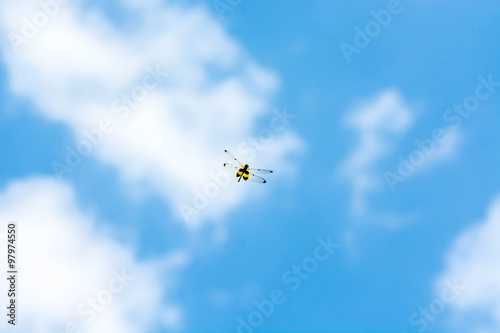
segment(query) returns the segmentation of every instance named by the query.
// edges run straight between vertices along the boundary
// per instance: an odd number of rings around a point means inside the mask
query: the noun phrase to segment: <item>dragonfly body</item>
[[[237,170],[236,177],[239,177],[238,181],[239,183],[242,177],[246,182],[248,179],[250,174],[248,170],[249,168],[248,164],[244,165],[246,166],[242,166],[238,171]]]
[[[229,159],[236,162],[240,166],[239,168],[229,163],[224,163],[224,167],[233,172],[235,172],[235,176],[238,178],[238,182],[240,182],[242,178],[246,181],[266,183],[266,180],[260,177],[253,174],[252,172],[263,173],[271,173],[274,171],[262,169],[256,169],[250,168],[248,164],[244,165],[235,158],[229,151],[225,150],[225,152]]]

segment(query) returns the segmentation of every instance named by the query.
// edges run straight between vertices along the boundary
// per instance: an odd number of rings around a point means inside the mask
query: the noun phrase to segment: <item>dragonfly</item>
[[[261,177],[254,174],[251,172],[262,173],[271,173],[274,171],[264,169],[250,168],[248,164],[244,164],[240,162],[227,150],[224,151],[230,160],[235,162],[241,167],[237,167],[230,163],[224,163],[224,167],[231,171],[235,173],[235,175],[238,179],[238,183],[243,177],[243,180],[248,181],[262,183],[266,183],[266,180]]]

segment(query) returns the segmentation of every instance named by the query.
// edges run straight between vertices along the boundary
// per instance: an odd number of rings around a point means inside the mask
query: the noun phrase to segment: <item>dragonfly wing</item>
[[[229,151],[225,150],[225,152],[228,157],[231,161],[235,161],[238,165],[243,166],[243,164],[236,159]]]
[[[260,177],[255,175],[252,173],[250,173],[248,177],[248,179],[245,179],[246,181],[262,183],[266,183],[266,180]]]
[[[271,170],[262,169],[252,168],[248,168],[249,171],[259,173],[273,173],[273,171]]]
[[[239,169],[235,166],[229,163],[224,163],[224,167],[232,172],[237,172],[238,170]]]

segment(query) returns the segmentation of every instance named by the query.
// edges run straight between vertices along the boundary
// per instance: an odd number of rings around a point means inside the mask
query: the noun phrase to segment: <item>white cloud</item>
[[[0,195],[0,217],[2,233],[6,232],[6,221],[15,221],[18,225],[17,239],[18,295],[18,321],[15,327],[6,324],[6,319],[1,322],[2,332],[63,332],[67,323],[74,322],[87,332],[102,332],[117,331],[130,333],[147,331],[151,327],[163,323],[158,321],[162,316],[169,320],[163,325],[172,330],[182,325],[182,313],[179,307],[168,300],[170,290],[175,280],[177,270],[187,263],[188,257],[183,251],[174,252],[162,259],[146,262],[137,260],[131,247],[125,246],[98,232],[96,228],[102,228],[103,223],[83,214],[77,206],[71,188],[49,178],[25,180],[10,183]],[[5,233],[0,241],[2,257],[6,257]],[[96,310],[92,310],[93,305],[84,305],[90,297],[98,300]],[[0,284],[1,290],[6,290],[5,277]],[[7,304],[6,294],[2,293],[2,304]],[[116,279],[116,275],[123,275],[123,283]],[[82,314],[77,312],[81,305]],[[113,299],[108,303],[110,294]],[[128,281],[126,276],[133,276]]]
[[[380,179],[374,175],[377,164],[380,160],[392,152],[395,147],[393,142],[396,135],[402,134],[409,128],[413,121],[413,115],[403,101],[402,97],[394,90],[387,90],[380,93],[370,102],[361,104],[350,112],[345,119],[346,126],[355,130],[359,136],[358,144],[340,166],[339,174],[351,184],[351,212],[354,217],[361,218],[368,213],[367,200],[368,194],[377,190],[381,187]]]
[[[500,255],[500,244],[499,240],[500,234],[500,195],[492,203],[484,220],[463,231],[456,239],[446,258],[446,267],[437,279],[436,286],[440,285],[447,279],[457,278],[467,289],[450,305],[453,311],[454,327],[459,327],[461,331],[468,330],[472,332],[498,332],[500,328]]]
[[[59,7],[49,22],[15,52],[7,40],[2,42],[2,51],[9,75],[11,89],[20,96],[28,97],[42,114],[53,120],[63,122],[72,128],[79,139],[85,139],[83,132],[96,128],[105,116],[115,124],[114,131],[106,135],[92,156],[115,167],[123,178],[133,185],[146,184],[162,194],[177,212],[178,203],[192,203],[193,189],[202,188],[210,181],[209,172],[220,170],[225,159],[223,151],[230,146],[236,146],[259,129],[254,127],[258,117],[272,117],[269,101],[280,84],[276,74],[262,68],[251,59],[240,45],[224,31],[218,21],[203,7],[188,9],[175,5],[149,1],[140,6],[124,0],[124,13],[134,13],[128,17],[132,25],[124,24],[119,28],[97,9],[73,1]],[[33,22],[33,14],[41,11],[37,1],[1,1],[0,6],[0,31],[21,34],[24,16]],[[297,135],[287,129],[276,136],[258,155],[259,168],[279,159],[280,165],[291,154],[302,151],[303,143]],[[150,75],[147,68],[158,68],[160,72],[168,72],[168,77],[162,75],[160,87],[149,92],[130,112],[128,117],[120,118],[120,112],[114,113],[111,105],[124,94],[138,93],[144,78]],[[241,203],[246,193],[240,188],[227,187],[203,212],[202,217],[218,219],[229,209]],[[127,107],[119,101],[114,110],[126,112]],[[277,180],[279,173],[272,178]]]
[[[431,153],[427,154],[425,160],[422,165],[418,170],[424,170],[432,166],[440,163],[446,161],[452,160],[457,156],[460,145],[463,140],[463,135],[459,129],[445,128],[443,130],[444,136],[442,142],[431,141],[434,146]]]

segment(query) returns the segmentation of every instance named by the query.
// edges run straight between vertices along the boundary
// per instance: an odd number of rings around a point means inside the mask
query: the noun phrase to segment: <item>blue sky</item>
[[[77,1],[59,5],[47,24],[15,52],[8,34],[22,34],[23,19],[41,11],[38,2],[1,3],[0,117],[2,162],[0,168],[0,225],[11,219],[18,222],[27,242],[18,240],[27,280],[20,287],[19,329],[23,332],[62,332],[70,320],[81,324],[82,333],[118,330],[125,332],[345,332],[497,332],[500,327],[500,261],[495,256],[500,225],[500,159],[498,135],[500,96],[500,44],[500,4],[494,1],[335,1],[242,1],[220,17],[213,1],[119,1]],[[90,296],[105,293],[113,271],[125,267],[137,278],[88,322],[74,310]],[[116,125],[71,172],[58,177],[53,162],[65,163],[69,148],[76,149],[86,138],[84,132],[97,128],[104,117]],[[265,184],[224,182],[225,148],[253,166],[273,169]],[[347,60],[340,46],[343,42],[355,46],[356,27],[362,30],[374,20],[372,12],[387,11],[396,6],[389,23],[371,36],[369,44]],[[121,119],[112,104],[142,85],[146,76],[156,85]],[[409,177],[391,187],[386,180],[388,171],[396,175],[402,159],[409,161],[411,154],[425,156]],[[212,173],[224,178],[223,184],[203,208],[196,208],[193,199],[213,181]],[[472,112],[455,127],[445,114],[465,101],[478,101]],[[284,276],[296,265],[317,264],[296,290]],[[61,289],[53,294],[35,292],[51,282],[47,266],[61,268]],[[266,316],[254,303],[268,303],[275,289],[282,291],[285,299]],[[322,262],[315,255],[315,249],[329,237],[339,246]],[[240,147],[254,137],[262,144],[250,158]],[[277,113],[293,115],[278,132],[270,126]],[[467,286],[449,302],[443,298],[451,283]],[[432,153],[423,155],[416,142],[432,141]],[[147,68],[158,68],[169,73],[155,81]],[[185,219],[181,207],[195,207],[194,219]],[[438,128],[447,135],[443,143],[431,139]],[[271,132],[271,140],[258,139],[263,131]],[[431,320],[419,311],[431,307]]]

